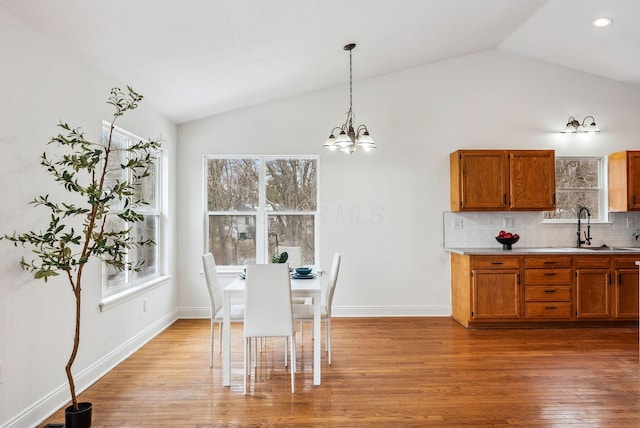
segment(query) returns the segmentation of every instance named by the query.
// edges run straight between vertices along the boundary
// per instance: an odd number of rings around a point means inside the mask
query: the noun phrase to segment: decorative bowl
[[[295,269],[297,274],[300,275],[308,275],[311,273],[312,269],[307,267],[299,267]]]
[[[519,241],[519,237],[509,237],[511,238],[505,237],[496,237],[495,239],[500,243],[503,245],[503,250],[511,250],[512,248],[512,244],[514,244]]]

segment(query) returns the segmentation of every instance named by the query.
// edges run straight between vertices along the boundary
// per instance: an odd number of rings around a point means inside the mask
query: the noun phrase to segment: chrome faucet
[[[587,245],[591,245],[591,240],[592,238],[590,234],[590,219],[591,215],[589,211],[586,207],[581,207],[578,212],[577,235],[577,247],[579,247],[583,244]],[[587,216],[587,230],[584,234],[584,240],[581,240],[581,217],[583,212],[586,212]]]

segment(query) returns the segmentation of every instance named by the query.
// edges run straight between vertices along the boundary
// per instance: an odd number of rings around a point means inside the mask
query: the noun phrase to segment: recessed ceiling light
[[[611,18],[603,17],[602,18],[598,18],[594,20],[593,21],[593,25],[597,27],[606,27],[611,25],[612,24],[612,20]]]

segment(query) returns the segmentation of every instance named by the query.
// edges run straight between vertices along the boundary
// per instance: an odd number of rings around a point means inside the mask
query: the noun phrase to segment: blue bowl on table
[[[301,276],[306,276],[312,273],[312,268],[304,267],[299,267],[295,269],[297,274]]]

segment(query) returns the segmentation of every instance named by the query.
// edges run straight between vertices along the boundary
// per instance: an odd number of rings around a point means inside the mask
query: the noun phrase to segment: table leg
[[[231,308],[230,301],[231,299],[229,293],[224,293],[223,304],[223,326],[222,324],[223,332],[222,336],[223,342],[223,365],[222,369],[223,375],[223,381],[222,379],[223,386],[230,386],[230,355],[231,351],[230,336],[230,316]]]
[[[313,324],[314,332],[313,336],[314,338],[314,365],[313,374],[314,376],[313,385],[321,385],[321,344],[322,340],[321,333],[321,299],[319,294],[314,297],[314,320]]]

